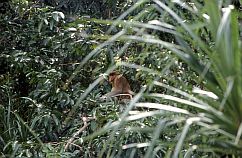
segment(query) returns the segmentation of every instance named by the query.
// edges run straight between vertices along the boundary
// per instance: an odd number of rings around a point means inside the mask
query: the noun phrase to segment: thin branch
[[[92,117],[81,117],[82,120],[84,124],[78,131],[74,133],[72,137],[68,140],[66,145],[65,146],[64,150],[66,151],[71,143],[72,146],[74,144],[72,143],[77,136],[88,127],[88,123],[90,120],[94,120],[96,118]]]

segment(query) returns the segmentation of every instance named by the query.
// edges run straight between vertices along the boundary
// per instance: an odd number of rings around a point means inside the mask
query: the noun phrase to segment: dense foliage
[[[29,1],[23,0],[17,1],[13,0],[0,2],[0,124],[0,147],[1,157],[201,157],[242,156],[242,103],[241,30],[241,1],[212,1],[208,0],[191,2],[151,0],[132,0],[128,1],[120,0],[85,0],[81,1],[73,0],[51,0]],[[114,100],[102,102],[98,97],[111,90],[110,85],[102,77],[114,70],[122,72],[128,79],[133,90],[137,93],[130,102],[124,103]]]

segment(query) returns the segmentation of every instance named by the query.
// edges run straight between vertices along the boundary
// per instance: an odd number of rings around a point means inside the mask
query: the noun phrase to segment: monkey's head
[[[120,75],[118,72],[114,71],[109,74],[109,79],[108,80],[111,84],[117,76]]]

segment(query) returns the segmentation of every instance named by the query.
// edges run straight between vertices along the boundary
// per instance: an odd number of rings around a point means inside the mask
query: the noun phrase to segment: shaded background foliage
[[[100,72],[103,68],[108,66],[105,54],[101,54],[98,60],[93,59],[88,62],[67,88],[63,88],[66,81],[76,68],[80,61],[92,50],[99,44],[99,41],[95,40],[88,36],[94,34],[102,34],[107,27],[102,28],[103,24],[96,24],[90,21],[82,21],[82,25],[78,28],[79,32],[75,33],[71,28],[72,25],[77,26],[75,23],[69,24],[72,15],[63,19],[61,12],[55,12],[56,9],[65,13],[78,13],[82,15],[93,15],[93,17],[111,17],[115,12],[108,9],[111,3],[107,7],[106,3],[84,1],[81,3],[62,1],[64,2],[58,5],[53,2],[34,2],[20,1],[16,2],[12,1],[1,2],[1,19],[0,23],[1,35],[0,39],[1,43],[1,49],[0,64],[1,70],[0,78],[1,88],[0,92],[1,116],[1,150],[2,156],[41,156],[42,154],[55,153],[54,147],[48,145],[38,150],[41,144],[37,145],[33,147],[31,142],[38,137],[44,142],[56,141],[67,132],[62,128],[62,122],[70,108],[73,106],[79,96]],[[85,115],[94,114],[94,108],[99,105],[93,101],[93,94],[88,99],[83,102],[78,111]],[[99,128],[103,124],[107,122],[106,113],[110,112],[101,109],[96,109],[97,113],[103,111],[100,115]],[[72,126],[68,133],[72,134],[81,122],[77,116],[73,121],[74,126]],[[115,117],[115,113],[111,111],[110,117]],[[31,130],[35,131],[36,135],[31,134]],[[67,156],[79,154],[75,152]],[[110,51],[117,48],[109,48]],[[93,126],[94,130],[98,127]],[[76,8],[73,9],[73,3]],[[30,131],[27,126],[31,127]],[[25,142],[29,140],[29,144]],[[99,91],[100,87],[95,94]]]
[[[69,14],[78,14],[90,16],[94,18],[101,18],[105,19],[110,18],[114,18],[121,14],[119,13],[125,10],[132,5],[134,1],[116,0],[102,0],[104,1],[94,0],[89,1],[87,0],[82,1],[72,0],[62,0],[64,1],[58,0],[42,0],[38,2],[40,2],[43,4],[44,4],[55,7],[56,9],[66,13]]]
[[[105,72],[108,67],[122,61],[139,65],[160,72],[169,65],[162,77],[158,76],[156,80],[183,90],[189,94],[194,86],[203,87],[203,83],[198,74],[179,59],[169,50],[164,48],[160,45],[154,45],[144,42],[119,40],[101,49],[100,53],[96,53],[76,74],[70,83],[68,81],[70,77],[84,58],[102,43],[123,29],[127,30],[127,35],[132,35],[142,33],[146,36],[162,40],[171,43],[178,43],[173,34],[151,28],[143,28],[138,26],[126,28],[127,24],[122,22],[108,34],[108,30],[113,22],[109,19],[116,19],[137,1],[113,0],[102,1],[98,0],[89,1],[66,0],[14,1],[0,2],[0,48],[1,52],[0,59],[0,128],[0,150],[2,156],[23,157],[49,157],[53,156],[68,157],[96,157],[100,152],[104,155],[110,155],[109,151],[104,151],[108,141],[109,132],[82,144],[79,138],[76,144],[80,143],[83,147],[71,147],[67,152],[63,149],[68,138],[83,125],[83,121],[77,116],[78,112],[83,116],[96,116],[96,120],[91,121],[87,129],[79,135],[80,139],[86,137],[99,130],[105,125],[120,119],[119,105],[112,102],[102,103],[97,100],[98,96],[107,92],[111,89],[107,82],[100,83],[88,96],[77,105],[78,107],[69,123],[64,122],[73,106],[77,104],[79,98],[101,73]],[[167,112],[163,115],[156,117],[142,119],[128,123],[129,127],[135,128],[127,132],[125,127],[120,127],[119,135],[114,136],[120,141],[112,142],[112,155],[124,157],[134,154],[134,150],[129,149],[121,150],[123,144],[149,142],[154,137],[155,126],[160,125],[163,129],[166,121],[175,119],[175,115]],[[164,12],[160,13],[152,8],[154,2],[148,2],[136,8],[137,9],[124,19],[132,21],[138,13],[140,17],[139,21],[145,22],[162,19],[172,25],[176,25],[176,21],[172,19]],[[142,85],[151,84],[156,76],[155,73],[144,72],[136,68],[130,69],[125,66],[117,67],[129,80],[134,91],[138,92]],[[170,154],[175,145],[171,143],[177,140],[182,130],[183,123],[178,123],[173,125],[160,135],[160,143],[165,143],[164,148],[155,150],[158,158]],[[168,1],[162,1],[171,7],[175,7],[175,12],[188,21],[200,20],[198,16],[191,16],[191,13],[180,6]],[[168,100],[147,97],[142,100],[158,103],[169,104],[196,112],[197,110],[182,104],[174,103]],[[189,149],[189,143],[197,144],[202,143],[214,144],[208,138],[198,134],[196,139],[191,139],[195,136],[191,134],[191,138],[184,143]],[[173,91],[159,86],[155,86],[149,90],[153,92],[171,94],[176,97]],[[208,45],[212,43],[210,32],[204,29],[199,29],[201,35],[206,41]],[[206,63],[206,56],[195,46],[193,49],[198,57]],[[137,148],[135,155],[141,157],[146,154],[147,148]],[[196,151],[192,152],[194,156],[209,156],[218,154],[216,152],[202,154]],[[119,51],[127,45],[128,47],[123,52]],[[198,127],[193,126],[191,130],[196,131]],[[239,1],[235,2],[239,9]],[[141,14],[143,8],[148,8]],[[164,122],[159,122],[161,117]],[[139,132],[145,130],[147,132]]]

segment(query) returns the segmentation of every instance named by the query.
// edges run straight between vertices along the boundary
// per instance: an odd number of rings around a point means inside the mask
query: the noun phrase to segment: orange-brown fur
[[[130,99],[132,98],[132,94],[134,94],[131,90],[130,86],[127,79],[121,74],[120,74],[117,72],[113,72],[109,74],[109,78],[108,81],[112,84],[112,88],[111,92],[108,93],[104,95],[107,98],[113,97],[117,95],[119,99]]]

